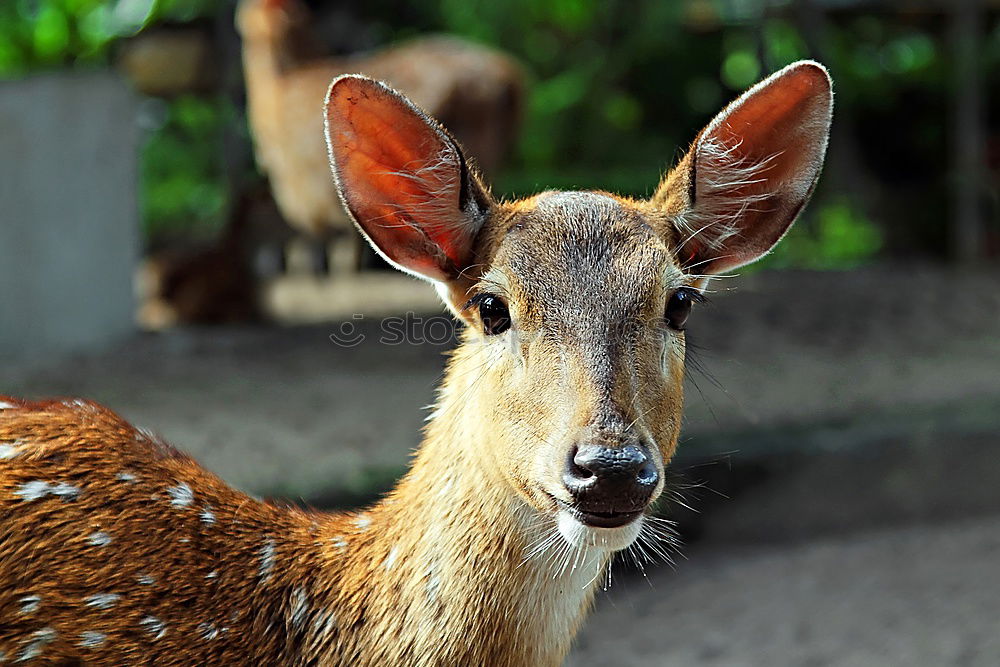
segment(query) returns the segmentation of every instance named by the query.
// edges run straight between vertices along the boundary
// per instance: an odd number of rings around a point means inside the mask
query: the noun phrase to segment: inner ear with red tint
[[[493,204],[484,186],[469,168],[458,144],[440,125],[403,96],[382,83],[359,75],[344,75],[332,82],[326,100],[326,135],[331,165],[342,199],[361,232],[381,255],[401,270],[441,283],[455,280],[474,262],[476,238]]]
[[[832,116],[832,85],[826,69],[813,61],[802,61],[786,67],[751,88],[720,113],[697,137],[692,150],[677,168],[690,170],[683,179],[689,189],[689,206],[675,219],[677,255],[683,266],[693,274],[717,274],[753,262],[766,254],[783,237],[807,202],[817,182],[824,159]],[[678,179],[667,178],[661,189],[676,183]]]

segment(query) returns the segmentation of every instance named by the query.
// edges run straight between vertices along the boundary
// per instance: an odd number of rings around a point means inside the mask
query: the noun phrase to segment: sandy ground
[[[599,597],[596,612],[588,621],[567,664],[573,667],[609,666],[800,667],[994,667],[1000,664],[1000,516],[945,525],[917,526],[780,547],[757,548],[693,549],[673,569],[661,568],[651,572],[647,581],[636,575],[623,578]]]

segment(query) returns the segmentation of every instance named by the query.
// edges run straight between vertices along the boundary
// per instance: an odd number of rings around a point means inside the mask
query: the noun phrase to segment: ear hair
[[[681,249],[693,241],[713,251],[721,251],[728,240],[742,233],[738,222],[749,213],[766,213],[762,206],[771,196],[768,192],[754,192],[747,187],[766,182],[765,174],[775,159],[781,155],[780,151],[757,160],[738,151],[743,140],[732,141],[728,146],[720,137],[708,137],[697,142],[698,160],[692,160],[689,184],[691,201],[695,201],[695,190],[697,189],[698,205],[689,207],[674,218],[678,233],[677,248]]]
[[[807,202],[818,179],[826,150],[832,111],[832,91],[829,75],[822,66],[812,61],[796,62],[764,79],[732,102],[702,131],[678,167],[667,176],[649,204],[672,220],[672,228],[666,231],[684,268],[699,268],[698,274],[720,273],[753,262],[766,254],[783,237]]]

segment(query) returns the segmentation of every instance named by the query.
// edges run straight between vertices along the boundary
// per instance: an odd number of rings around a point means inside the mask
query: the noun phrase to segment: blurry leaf
[[[808,57],[808,49],[798,30],[788,21],[781,19],[770,19],[764,25],[765,44],[771,68],[778,69],[797,60]]]
[[[760,262],[758,268],[801,268],[825,270],[835,270],[852,268],[874,257],[882,246],[882,235],[875,223],[866,217],[844,196],[824,202],[816,202],[812,219],[800,220],[770,255]]]
[[[576,104],[581,100],[588,89],[589,73],[579,70],[573,70],[536,84],[532,94],[531,105],[536,112],[548,114],[554,114]]]
[[[589,27],[594,20],[599,3],[595,0],[547,0],[550,14],[558,26],[570,33],[578,33]]]
[[[50,2],[43,5],[39,11],[34,24],[33,37],[34,47],[38,57],[44,60],[53,60],[59,57],[66,49],[69,43],[69,29],[67,17],[55,3]]]
[[[110,14],[106,5],[98,5],[82,13],[80,17],[78,29],[83,42],[93,52],[108,44],[115,36],[111,28]]]
[[[26,63],[21,50],[17,49],[11,42],[0,39],[0,76],[17,74],[25,67]]]
[[[844,266],[853,264],[874,254],[880,248],[882,240],[879,232],[872,222],[855,209],[845,197],[826,204],[819,209],[818,218],[818,239],[822,250],[821,255],[822,261],[831,265]]]
[[[732,89],[740,90],[750,86],[759,79],[761,72],[761,66],[754,51],[741,49],[729,53],[724,59],[721,72],[722,81]]]
[[[893,74],[907,73],[924,68],[931,64],[935,57],[935,47],[933,41],[925,35],[919,33],[915,33],[900,37],[891,41],[880,50],[880,59],[885,69]]]
[[[619,130],[631,130],[637,126],[642,116],[642,109],[638,102],[633,98],[625,94],[620,93],[609,96],[604,105],[604,115],[612,126]]]

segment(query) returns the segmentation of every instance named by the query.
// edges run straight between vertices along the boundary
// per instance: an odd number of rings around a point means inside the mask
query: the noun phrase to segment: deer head
[[[663,488],[664,466],[675,450],[681,419],[686,323],[709,278],[758,259],[779,242],[807,201],[821,171],[831,119],[832,85],[822,65],[800,61],[776,73],[735,100],[700,133],[687,154],[662,182],[651,200],[636,200],[602,192],[545,192],[520,201],[496,201],[446,130],[387,85],[357,75],[342,76],[331,84],[326,103],[326,132],[333,172],[345,205],[363,235],[382,256],[399,269],[434,283],[449,309],[467,325],[443,390],[443,402],[462,413],[451,426],[448,455],[460,459],[469,471],[555,524],[567,542],[619,550],[638,536],[646,510]]]

